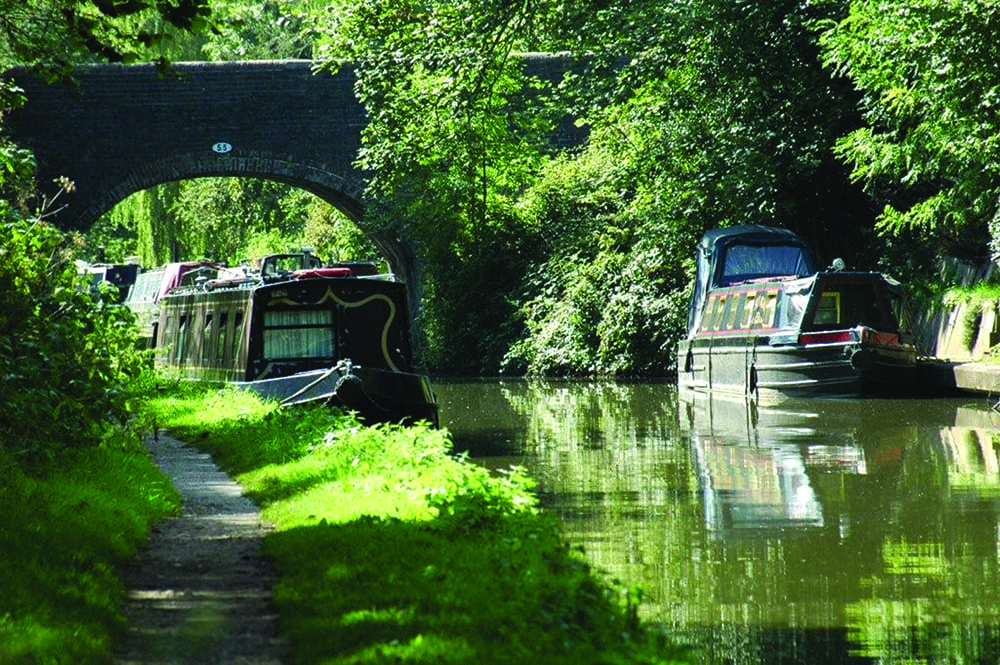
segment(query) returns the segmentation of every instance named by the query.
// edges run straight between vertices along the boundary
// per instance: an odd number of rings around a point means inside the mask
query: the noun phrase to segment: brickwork
[[[360,219],[362,180],[352,163],[360,145],[360,132],[366,118],[353,93],[355,78],[349,69],[335,75],[313,75],[311,61],[276,61],[272,62],[182,63],[176,65],[177,77],[161,79],[152,65],[91,65],[77,69],[78,86],[49,86],[31,77],[17,76],[28,95],[28,106],[5,122],[8,131],[34,151],[39,165],[39,189],[46,195],[55,191],[54,178],[65,175],[77,185],[74,193],[60,201],[68,206],[56,216],[62,226],[83,228],[129,194],[162,182],[201,176],[255,176],[287,181],[319,195],[355,219]]]
[[[276,179],[301,187],[325,199],[357,222],[362,222],[363,175],[353,167],[366,117],[354,94],[355,74],[347,67],[335,75],[313,73],[313,62],[302,60],[175,64],[177,76],[160,79],[153,65],[81,65],[74,74],[78,85],[47,85],[16,70],[9,72],[27,92],[28,105],[5,120],[5,131],[35,152],[40,193],[50,195],[59,188],[53,181],[61,175],[75,182],[76,192],[59,200],[64,207],[54,217],[64,227],[84,228],[128,195],[162,182],[201,176],[244,176]],[[568,69],[566,59],[541,54],[524,57],[525,66],[534,74],[554,81]],[[568,122],[552,140],[561,147],[581,141]]]

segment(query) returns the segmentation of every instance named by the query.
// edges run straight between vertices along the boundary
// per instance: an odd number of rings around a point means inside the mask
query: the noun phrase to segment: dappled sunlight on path
[[[128,623],[127,634],[116,653],[116,662],[123,664],[178,663],[234,663],[269,665],[280,663],[285,650],[277,638],[277,616],[270,597],[271,572],[260,551],[266,529],[255,506],[242,495],[239,485],[218,470],[209,456],[186,446],[183,442],[161,434],[146,442],[157,464],[165,471],[184,500],[181,515],[167,520],[154,529],[148,549],[121,571],[129,595],[125,610]]]

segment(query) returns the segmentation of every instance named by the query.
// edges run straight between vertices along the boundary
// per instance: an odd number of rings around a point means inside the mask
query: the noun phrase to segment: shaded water
[[[436,384],[443,424],[452,431],[457,447],[489,465],[522,464],[538,482],[543,505],[561,517],[570,542],[583,545],[593,563],[629,585],[639,584],[645,591],[644,617],[700,649],[705,663],[1000,663],[1000,415],[986,398],[922,400],[797,400],[764,409],[739,401],[679,400],[674,384],[553,383],[516,381]]]

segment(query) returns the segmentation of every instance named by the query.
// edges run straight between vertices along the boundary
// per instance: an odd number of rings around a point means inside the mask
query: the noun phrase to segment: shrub
[[[101,290],[93,291],[78,277],[68,239],[51,225],[37,221],[9,221],[0,226],[0,449],[21,464],[53,459],[60,450],[94,445],[106,437],[111,421],[123,421],[131,410],[132,388],[148,367],[148,356],[137,350],[134,320],[127,308],[110,303]]]

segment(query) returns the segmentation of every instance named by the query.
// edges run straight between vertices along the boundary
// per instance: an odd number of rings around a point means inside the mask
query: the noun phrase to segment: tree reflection
[[[672,385],[513,382],[493,386],[489,398],[477,395],[481,415],[495,410],[519,425],[507,438],[518,446],[519,459],[538,480],[545,506],[562,517],[569,540],[583,545],[596,565],[629,584],[639,584],[646,590],[645,618],[662,624],[704,648],[707,660],[730,663],[953,662],[996,662],[1000,656],[1000,598],[998,531],[1000,527],[1000,417],[979,400],[793,400],[768,409],[746,402],[677,396]],[[447,420],[448,389],[438,394]],[[452,429],[459,442],[462,426]]]

